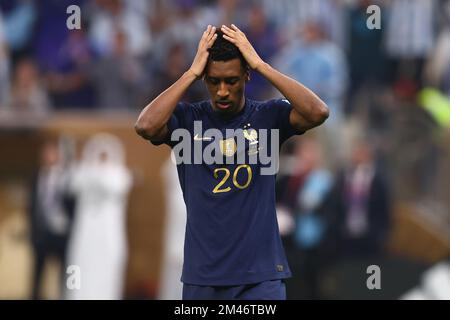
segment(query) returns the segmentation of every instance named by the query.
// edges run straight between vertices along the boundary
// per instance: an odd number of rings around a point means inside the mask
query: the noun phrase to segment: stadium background
[[[0,299],[29,299],[34,250],[30,244],[30,221],[27,213],[31,177],[39,163],[41,147],[46,141],[63,137],[73,142],[78,156],[87,141],[97,133],[108,132],[121,139],[126,155],[126,164],[134,179],[127,198],[124,224],[127,244],[122,298],[175,298],[181,256],[183,220],[174,215],[180,204],[172,179],[173,170],[167,168],[169,147],[152,147],[135,134],[133,126],[141,109],[188,68],[195,53],[199,37],[207,24],[234,23],[243,29],[258,52],[266,61],[309,86],[330,105],[332,116],[323,127],[290,142],[283,150],[280,177],[289,176],[307,153],[298,150],[303,138],[323,147],[323,160],[316,163],[336,176],[341,168],[350,165],[353,146],[363,143],[374,149],[387,179],[390,197],[389,224],[379,232],[385,235],[381,251],[374,257],[338,257],[319,278],[315,298],[358,299],[397,299],[402,297],[449,298],[448,261],[450,254],[450,172],[449,168],[450,134],[450,0],[394,0],[390,1],[326,0],[233,1],[193,0],[38,0],[1,0],[0,8]],[[42,288],[42,298],[58,299],[58,262],[50,259],[46,266]],[[253,74],[246,95],[256,100],[273,98],[278,96],[263,79]],[[382,290],[368,290],[366,268],[371,264],[381,265]],[[81,7],[81,30],[68,30],[66,8],[73,3]],[[368,30],[366,7],[376,3],[381,9],[381,29]],[[302,264],[296,271],[287,298],[309,298],[308,293],[292,290],[293,285],[305,286]],[[309,256],[292,244],[289,233],[296,228],[284,220],[288,226],[285,240],[291,254],[290,259],[304,259]],[[194,101],[208,97],[199,81],[186,95],[185,100]],[[430,272],[437,265],[441,266],[438,285]]]

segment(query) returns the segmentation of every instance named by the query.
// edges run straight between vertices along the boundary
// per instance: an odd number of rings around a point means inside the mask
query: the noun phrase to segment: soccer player
[[[135,125],[136,133],[156,145],[165,144],[175,147],[172,134],[178,129],[186,129],[190,134],[192,145],[200,143],[202,150],[219,145],[224,158],[235,157],[240,151],[235,142],[240,134],[245,137],[244,154],[256,154],[264,148],[271,148],[271,142],[259,145],[257,130],[264,129],[278,133],[279,145],[290,137],[322,124],[327,119],[329,112],[324,102],[303,85],[279,72],[261,59],[241,30],[233,24],[218,29],[210,24],[201,37],[196,55],[190,68],[171,86],[154,99],[141,113]],[[183,299],[286,299],[286,291],[283,279],[291,276],[279,234],[275,208],[275,174],[265,175],[261,173],[262,163],[245,164],[220,162],[209,164],[205,161],[200,164],[179,163],[177,168],[187,212],[187,221],[184,252],[184,262],[181,280],[183,284]],[[259,102],[245,98],[245,83],[250,80],[250,69],[263,75],[285,98]],[[210,94],[210,100],[191,104],[179,101],[193,83],[202,78]],[[207,134],[207,129],[218,129],[224,136],[224,140]],[[203,131],[194,133],[194,121],[200,121]],[[235,129],[236,135],[228,136],[229,129]]]

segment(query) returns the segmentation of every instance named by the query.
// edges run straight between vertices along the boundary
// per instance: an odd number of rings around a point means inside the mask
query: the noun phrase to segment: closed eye
[[[226,78],[226,83],[231,85],[236,84],[239,80],[239,78],[234,77],[232,78]]]
[[[208,79],[208,83],[209,82],[214,85],[218,85],[220,82],[220,80],[216,78],[213,78],[209,77]]]

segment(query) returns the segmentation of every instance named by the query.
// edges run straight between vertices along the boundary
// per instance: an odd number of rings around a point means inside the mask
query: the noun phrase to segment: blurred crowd
[[[325,125],[306,137],[290,140],[284,148],[277,183],[277,197],[280,228],[293,269],[301,270],[298,274],[308,274],[309,284],[293,285],[287,288],[305,288],[304,292],[288,291],[290,298],[321,298],[317,283],[321,268],[337,256],[378,255],[384,252],[392,223],[393,208],[398,201],[406,201],[423,209],[439,224],[450,230],[450,216],[448,199],[450,102],[450,0],[444,0],[108,0],[11,0],[0,2],[0,117],[47,117],[57,110],[118,110],[136,113],[187,70],[192,62],[200,36],[207,25],[235,24],[243,30],[262,58],[276,68],[309,87],[329,105],[331,114]],[[251,72],[251,79],[246,88],[246,95],[256,101],[280,96],[263,77]],[[81,7],[81,29],[68,30],[66,8],[74,4]],[[195,101],[209,98],[202,82],[198,81],[186,94],[184,100]],[[380,6],[380,28],[369,29],[367,7],[374,4]]]
[[[188,68],[195,53],[200,35],[207,24],[217,25],[235,23],[245,32],[263,59],[304,83],[317,93],[330,105],[336,121],[355,107],[347,101],[367,85],[390,85],[407,95],[416,91],[426,80],[449,92],[448,13],[448,1],[440,0],[423,1],[419,0],[378,1],[356,0],[323,0],[315,1],[299,0],[263,1],[246,0],[73,0],[12,0],[0,2],[0,106],[12,112],[44,113],[69,108],[95,109],[100,108],[138,110]],[[247,89],[248,95],[258,100],[276,95],[261,77],[255,74]],[[65,10],[73,3],[81,8],[81,29],[68,30],[65,22],[71,14]],[[366,24],[369,14],[365,11],[370,4],[377,4],[381,9],[381,29],[369,29]],[[200,85],[188,93],[188,100],[207,98],[206,93]]]

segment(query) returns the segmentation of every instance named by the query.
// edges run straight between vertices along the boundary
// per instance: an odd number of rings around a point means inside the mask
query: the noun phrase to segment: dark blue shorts
[[[202,286],[186,284],[183,284],[183,300],[233,300],[237,299],[242,300],[286,300],[286,288],[283,280],[271,280],[253,284],[234,286]]]

